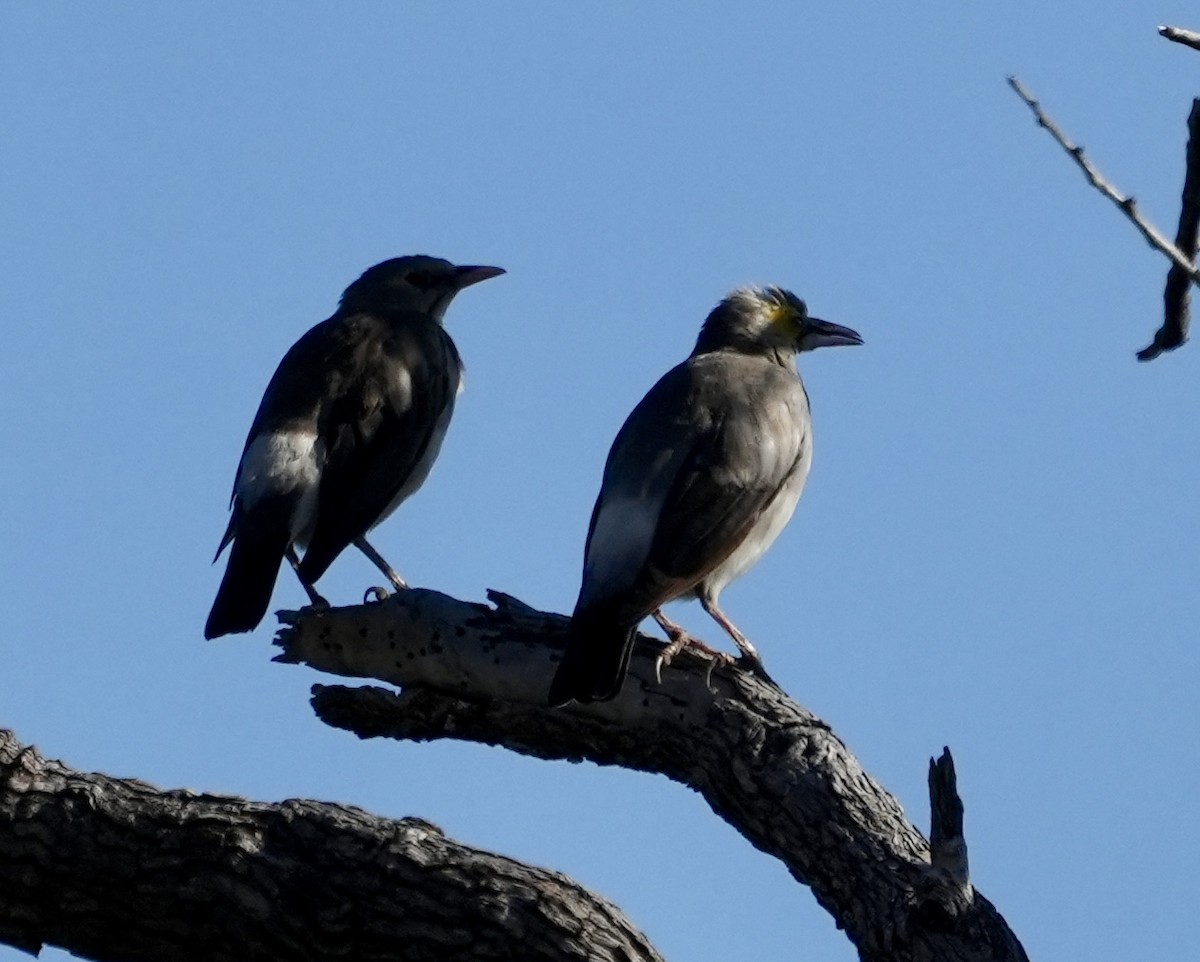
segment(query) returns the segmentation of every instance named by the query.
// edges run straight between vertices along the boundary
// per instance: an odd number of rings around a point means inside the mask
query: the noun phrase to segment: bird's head
[[[390,259],[369,268],[344,291],[341,300],[341,310],[346,311],[380,313],[384,314],[400,311],[414,311],[427,314],[440,322],[451,300],[462,289],[473,284],[504,273],[502,268],[487,266],[457,266],[444,259],[422,255],[413,255]]]
[[[724,348],[731,348],[751,353],[792,354],[827,346],[863,344],[861,335],[849,328],[811,316],[804,301],[788,290],[772,286],[740,288],[724,298],[708,316],[700,332],[695,351],[699,353]]]

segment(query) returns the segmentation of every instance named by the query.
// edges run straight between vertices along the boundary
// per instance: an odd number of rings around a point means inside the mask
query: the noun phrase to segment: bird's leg
[[[744,656],[758,669],[763,669],[762,660],[757,650],[746,637],[717,606],[716,601],[701,597],[700,601],[703,608],[730,636]]]
[[[320,595],[312,584],[307,581],[300,573],[299,566],[300,562],[293,545],[289,545],[285,552],[285,556],[310,599],[312,607],[320,609],[329,609],[330,603]]]
[[[708,659],[708,671],[706,675],[706,685],[710,685],[712,671],[717,664],[729,664],[732,660],[724,653],[712,648],[690,634],[681,626],[667,618],[660,608],[652,612],[655,620],[667,635],[669,642],[656,659],[655,666],[656,681],[661,685],[661,669],[669,664],[677,654],[685,648],[693,649]]]
[[[679,625],[667,618],[660,608],[653,611],[653,617],[668,637],[668,643],[655,659],[655,676],[657,685],[662,683],[661,672],[663,667],[670,664],[676,654],[686,646],[691,639],[687,632]]]
[[[365,536],[354,539],[353,543],[385,576],[398,591],[408,590],[408,585],[378,552],[366,541]]]
[[[664,631],[672,645],[678,645],[673,654],[683,647],[690,637],[684,628],[671,620],[664,614],[660,607],[651,614],[654,619]]]

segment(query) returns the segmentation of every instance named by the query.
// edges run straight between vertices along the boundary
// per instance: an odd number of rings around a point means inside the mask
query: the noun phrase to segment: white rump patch
[[[236,496],[247,511],[266,496],[292,495],[296,500],[290,528],[294,540],[301,541],[310,530],[315,519],[318,489],[325,458],[324,444],[312,433],[293,430],[263,433],[253,439],[242,458],[236,484]]]
[[[585,562],[585,583],[588,589],[588,596],[603,596],[630,582],[641,568],[650,550],[657,526],[661,504],[638,498],[611,496],[604,501],[598,515]]]

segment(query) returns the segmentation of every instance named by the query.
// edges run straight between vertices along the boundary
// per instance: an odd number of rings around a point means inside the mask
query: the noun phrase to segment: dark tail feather
[[[574,612],[568,631],[568,646],[550,687],[547,703],[552,707],[560,706],[572,699],[582,703],[611,700],[617,695],[625,678],[634,642],[636,626],[628,626],[618,615],[618,610],[611,606],[598,606]]]
[[[268,609],[281,562],[288,543],[287,529],[281,529],[277,537],[251,540],[242,535],[234,540],[226,570],[205,626],[205,639],[212,639],[226,634],[251,631],[259,624]]]

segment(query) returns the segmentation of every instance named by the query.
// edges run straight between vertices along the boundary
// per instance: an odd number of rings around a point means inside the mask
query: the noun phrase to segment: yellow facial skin
[[[773,304],[768,310],[769,325],[785,339],[795,339],[799,334],[805,320],[805,315],[793,305],[786,301]]]

